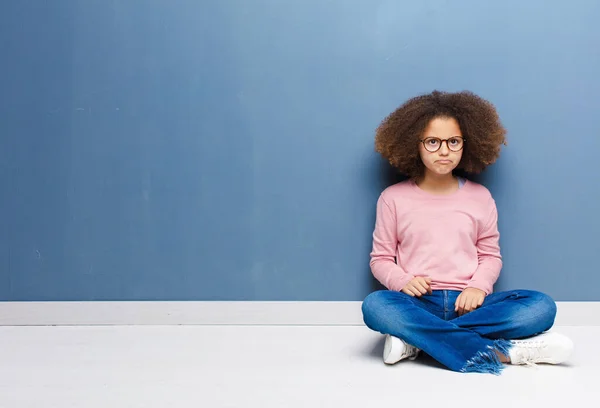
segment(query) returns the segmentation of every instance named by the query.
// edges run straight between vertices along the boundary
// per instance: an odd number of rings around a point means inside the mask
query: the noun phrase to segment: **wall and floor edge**
[[[361,301],[172,301],[95,301],[77,302],[0,302],[0,326],[90,325],[327,325],[362,325]],[[600,302],[591,302],[577,301],[571,302],[561,301],[556,303],[558,308],[555,326],[600,326]]]

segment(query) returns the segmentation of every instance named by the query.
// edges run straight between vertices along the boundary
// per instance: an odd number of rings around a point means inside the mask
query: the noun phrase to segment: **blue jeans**
[[[459,372],[478,372],[499,374],[504,366],[497,357],[496,350],[506,356],[512,345],[511,339],[525,338],[544,332],[553,326],[556,314],[556,305],[552,298],[540,292],[525,290],[518,290],[493,293],[487,296],[479,308],[459,317],[454,310],[456,299],[461,291],[439,290],[421,297],[412,297],[401,292],[382,290],[368,295],[362,303],[362,311],[365,324],[372,330],[397,337],[420,349],[451,370]]]

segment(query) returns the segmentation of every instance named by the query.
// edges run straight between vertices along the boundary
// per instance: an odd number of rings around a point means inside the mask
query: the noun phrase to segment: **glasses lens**
[[[463,145],[463,139],[461,138],[452,138],[448,140],[448,146],[450,150],[454,151],[458,151],[462,149]]]
[[[437,151],[440,147],[441,143],[440,139],[434,138],[428,138],[424,140],[424,145],[427,151],[433,152]]]

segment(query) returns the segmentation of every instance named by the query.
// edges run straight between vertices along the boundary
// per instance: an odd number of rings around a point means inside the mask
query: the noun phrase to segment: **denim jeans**
[[[362,311],[365,324],[372,330],[397,337],[420,349],[451,370],[459,372],[478,372],[499,374],[504,366],[497,357],[496,351],[506,355],[512,346],[511,339],[525,338],[544,332],[553,326],[556,314],[556,305],[552,298],[540,292],[525,290],[517,290],[494,293],[487,296],[480,307],[459,317],[455,311],[455,302],[461,291],[438,290],[420,297],[412,297],[401,292],[382,290],[368,295],[362,303]]]

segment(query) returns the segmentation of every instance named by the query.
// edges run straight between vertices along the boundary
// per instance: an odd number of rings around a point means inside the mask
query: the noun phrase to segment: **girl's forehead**
[[[429,122],[426,128],[427,136],[449,136],[447,135],[457,136],[461,135],[460,127],[457,121],[453,118],[435,118]]]

